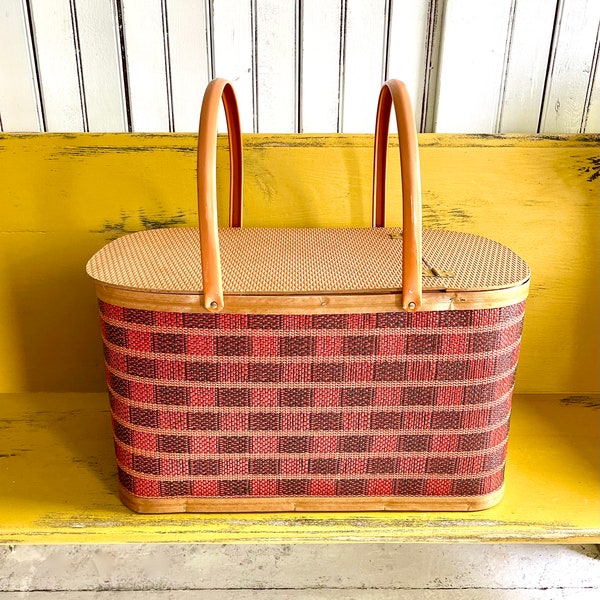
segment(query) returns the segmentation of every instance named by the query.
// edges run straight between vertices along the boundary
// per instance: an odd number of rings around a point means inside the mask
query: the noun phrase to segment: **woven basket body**
[[[184,509],[195,498],[315,500],[315,507],[331,498],[373,498],[373,505],[393,505],[393,498],[411,500],[445,498],[472,505],[502,489],[511,397],[523,318],[523,303],[503,308],[465,311],[307,315],[215,315],[162,312],[123,308],[101,302],[100,308],[120,482],[132,496],[153,499],[172,499],[171,508]]]
[[[211,82],[202,110],[198,159],[199,229],[179,228],[138,232],[115,240],[96,253],[87,265],[88,274],[96,280],[122,500],[139,512],[319,510],[475,510],[494,505],[502,496],[510,407],[530,273],[523,260],[498,242],[465,233],[422,229],[416,134],[406,95],[398,81],[386,82],[379,99],[375,142],[373,227],[356,229],[266,229],[241,227],[241,141],[233,91],[226,81]],[[382,123],[388,119],[392,100],[398,107],[403,184],[403,229],[385,227],[385,136]],[[230,133],[232,188],[230,228],[217,229],[214,171],[218,94],[223,94]]]

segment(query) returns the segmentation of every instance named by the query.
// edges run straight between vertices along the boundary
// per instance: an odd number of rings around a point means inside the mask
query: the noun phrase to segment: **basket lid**
[[[316,294],[400,292],[402,288],[402,230],[398,228],[224,228],[219,230],[220,250],[224,294],[236,295]],[[106,285],[148,292],[203,293],[199,233],[197,228],[170,228],[141,231],[113,240],[94,255],[87,264],[87,272],[94,279]],[[507,247],[481,236],[444,230],[423,229],[423,292],[496,290],[518,286],[529,280],[530,272],[525,262]]]

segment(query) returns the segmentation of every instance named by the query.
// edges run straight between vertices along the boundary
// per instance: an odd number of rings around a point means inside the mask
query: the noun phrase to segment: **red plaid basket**
[[[422,230],[418,150],[410,102],[404,84],[392,79],[383,86],[377,111],[372,229],[266,229],[241,227],[242,169],[239,117],[233,89],[225,80],[214,80],[207,89],[201,112],[198,159],[199,229],[179,228],[143,231],[119,238],[101,249],[88,263],[87,272],[96,281],[122,501],[138,512],[325,510],[477,510],[493,505],[501,499],[512,393],[529,279],[528,266],[509,249],[484,237],[448,231]],[[385,227],[385,185],[388,127],[392,105],[398,122],[403,190],[403,229]],[[217,113],[222,98],[228,123],[231,176],[229,228],[217,228],[215,180]]]

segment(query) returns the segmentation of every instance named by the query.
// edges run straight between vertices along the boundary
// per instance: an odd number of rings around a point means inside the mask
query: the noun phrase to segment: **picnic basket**
[[[210,512],[324,510],[479,510],[493,505],[502,497],[511,401],[530,274],[525,262],[505,246],[481,236],[444,230],[422,229],[419,157],[411,105],[404,83],[389,79],[382,88],[376,114],[373,189],[373,228],[242,228],[242,140],[236,99],[231,83],[219,78],[209,83],[202,106],[198,142],[198,194],[199,228],[172,228],[141,231],[118,238],[99,250],[87,264],[98,298],[122,502],[137,512]],[[398,123],[402,186],[403,228],[385,227],[388,130],[392,107]],[[218,228],[216,202],[216,147],[218,110],[222,99],[227,118],[230,162],[230,227]]]

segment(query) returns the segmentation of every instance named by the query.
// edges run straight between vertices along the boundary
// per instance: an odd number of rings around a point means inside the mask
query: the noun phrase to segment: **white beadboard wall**
[[[240,104],[242,126],[245,132],[372,132],[378,89],[388,76],[404,80],[410,90],[419,131],[466,133],[600,133],[600,0],[0,0],[0,130],[7,132],[72,132],[83,131],[190,132],[196,130],[203,88],[213,76],[233,80]]]

